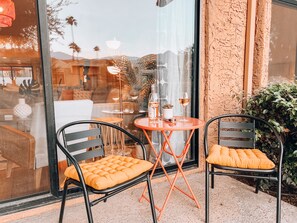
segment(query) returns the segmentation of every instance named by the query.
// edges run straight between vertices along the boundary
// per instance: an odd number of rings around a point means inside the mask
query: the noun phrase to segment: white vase
[[[172,119],[173,117],[173,109],[172,108],[164,109],[163,107],[163,118],[169,120],[167,119]]]
[[[14,115],[21,119],[26,119],[32,112],[32,108],[27,104],[26,103],[24,98],[20,98],[19,101],[19,103],[14,107],[13,111]]]

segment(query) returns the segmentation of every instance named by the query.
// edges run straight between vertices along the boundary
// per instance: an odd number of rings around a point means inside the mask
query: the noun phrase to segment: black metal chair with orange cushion
[[[209,176],[211,176],[211,187],[214,188],[214,175],[221,175],[246,177],[256,179],[256,194],[258,191],[260,179],[272,180],[277,182],[277,197],[276,222],[280,222],[281,218],[280,212],[281,210],[281,174],[283,151],[283,144],[280,136],[273,126],[263,119],[248,115],[240,114],[227,114],[215,117],[209,120],[205,125],[204,140],[204,145],[206,161],[205,172],[206,176],[205,189],[205,222],[209,222]],[[270,140],[269,145],[274,145],[274,148],[268,148],[261,144],[259,139],[263,131],[272,133],[273,137],[265,140]],[[263,150],[275,150],[273,160],[268,158]],[[217,141],[211,141],[209,135],[213,138],[211,139],[217,138]],[[272,139],[274,143],[270,143]]]
[[[146,160],[146,154],[144,145],[140,140],[122,128],[116,125],[100,121],[89,120],[72,122],[65,125],[58,130],[56,140],[59,147],[67,157],[68,166],[64,173],[66,177],[60,213],[59,222],[62,222],[67,192],[68,190],[68,185],[73,184],[81,188],[83,192],[88,219],[89,222],[93,222],[91,207],[102,201],[106,202],[108,198],[142,182],[147,182],[153,222],[157,222],[149,173],[150,168],[154,165]],[[130,157],[113,155],[105,156],[104,144],[105,144],[101,135],[101,128],[106,126],[113,128],[125,135],[125,140],[137,144],[142,148],[144,160]],[[104,194],[91,202],[88,193],[89,191],[95,194]],[[81,129],[85,129],[83,132]]]

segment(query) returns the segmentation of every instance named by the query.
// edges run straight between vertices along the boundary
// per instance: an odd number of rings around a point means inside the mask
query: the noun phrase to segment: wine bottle
[[[150,122],[152,122],[156,121],[158,117],[159,103],[158,95],[156,91],[156,86],[154,83],[151,87],[151,92],[149,96],[148,107],[148,117]]]

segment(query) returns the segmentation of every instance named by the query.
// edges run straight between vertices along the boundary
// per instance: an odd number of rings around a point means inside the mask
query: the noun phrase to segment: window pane
[[[296,56],[297,54],[297,29],[296,25],[297,19],[297,7],[290,7],[283,4],[279,4],[273,3],[272,6],[271,36],[270,41],[270,51],[269,74],[269,82],[292,82],[297,79],[297,68],[296,64],[297,60]]]
[[[1,65],[0,70],[0,173],[0,201],[31,195],[49,190],[49,182],[47,154],[47,147],[45,121],[44,101],[42,87],[42,83],[40,50],[38,40],[37,25],[38,27],[36,1],[34,0],[24,0],[20,1],[14,1],[16,18],[12,22],[11,26],[0,28],[0,61]]]
[[[81,1],[74,1],[67,5],[57,6],[53,0],[48,0],[48,3],[53,5],[49,21],[54,24],[61,24],[59,33],[50,27],[53,86],[54,97],[55,101],[89,99],[94,101],[91,118],[115,122],[114,121],[147,143],[148,153],[150,160],[154,161],[155,157],[141,130],[135,127],[133,123],[136,118],[147,116],[148,98],[152,84],[156,84],[160,100],[160,107],[165,104],[170,103],[174,105],[174,115],[183,115],[179,99],[185,91],[191,98],[193,73],[192,66],[194,35],[195,0],[185,0],[163,1],[168,5],[157,6],[156,1],[148,0],[116,0],[102,1],[95,0]],[[187,136],[187,133],[175,133],[171,139],[175,149],[179,153]],[[114,137],[111,144],[110,153],[124,153]],[[158,151],[163,140],[159,133],[152,132],[153,141]],[[137,156],[137,153],[128,148],[135,146],[125,141],[125,155]],[[165,164],[175,164],[174,160],[165,154],[162,159]],[[191,105],[189,104],[186,111],[188,116],[190,115]],[[64,114],[56,114],[57,118]],[[192,159],[190,155],[187,159]]]

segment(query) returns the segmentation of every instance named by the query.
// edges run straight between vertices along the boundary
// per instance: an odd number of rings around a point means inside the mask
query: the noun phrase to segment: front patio
[[[217,223],[236,223],[275,222],[276,198],[261,192],[255,194],[253,188],[229,177],[224,177],[216,176],[215,190],[211,190],[210,202],[210,222]],[[123,222],[136,223],[140,222],[147,223],[152,222],[149,204],[145,201],[139,204],[138,200],[144,187],[140,185],[108,200],[107,203],[101,203],[93,207],[93,213],[95,222],[103,222],[116,223]],[[201,206],[199,210],[192,201],[177,191],[172,193],[165,211],[159,223],[195,223],[204,222],[204,181],[205,183],[204,174],[194,170],[190,170],[186,172],[187,178]],[[0,217],[0,222],[21,223],[36,223],[45,222],[50,223],[58,222],[60,202],[49,205]],[[71,200],[67,200],[65,211],[64,222],[81,222],[79,223],[88,222],[82,197]],[[168,190],[168,184],[163,177],[152,180],[155,201],[157,205],[161,205]],[[281,211],[282,223],[292,223],[296,221],[297,217],[297,207],[282,201],[282,209]],[[178,178],[178,185],[186,190],[186,186],[181,178]]]

